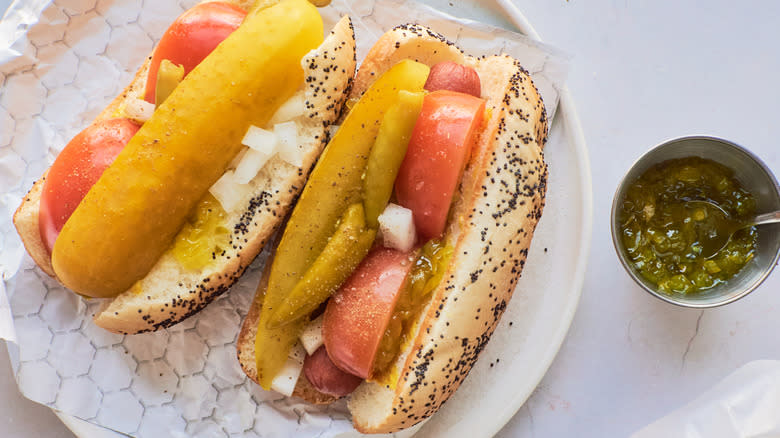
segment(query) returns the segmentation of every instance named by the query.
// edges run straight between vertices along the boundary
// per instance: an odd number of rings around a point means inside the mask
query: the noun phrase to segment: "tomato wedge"
[[[385,248],[378,247],[369,254],[329,301],[323,317],[323,338],[328,355],[336,366],[346,372],[364,378],[369,378],[380,344],[408,275],[412,268],[414,260],[411,254]]]
[[[184,67],[185,76],[192,70],[241,24],[247,12],[237,6],[222,2],[205,2],[197,5],[186,11],[173,22],[162,37],[154,52],[150,66],[145,93],[145,101],[155,103],[155,93],[159,66],[163,59],[167,59],[176,65],[180,65]]]
[[[50,169],[44,182],[41,196],[39,216],[39,229],[43,242],[50,254],[56,239],[65,223],[90,189],[100,177],[104,171],[115,159],[120,152],[140,127],[128,119],[121,118],[98,121],[89,126],[73,138],[60,153]]]
[[[444,230],[450,205],[461,175],[475,141],[485,113],[485,100],[470,95],[454,91],[441,90],[432,92],[425,97],[406,154],[395,183],[395,194],[400,205],[412,210],[417,231],[423,240],[439,237]]]

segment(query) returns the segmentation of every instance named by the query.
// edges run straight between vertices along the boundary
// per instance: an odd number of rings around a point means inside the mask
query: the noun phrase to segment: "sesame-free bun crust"
[[[355,66],[355,45],[353,28],[349,17],[344,17],[334,28],[319,48],[306,55],[302,61],[305,77],[305,113],[296,119],[300,146],[304,152],[303,165],[300,169],[274,156],[250,183],[250,188],[237,208],[227,212],[226,226],[231,232],[229,246],[202,270],[194,271],[183,268],[169,250],[162,256],[147,275],[127,291],[112,299],[106,299],[94,318],[95,324],[113,332],[131,334],[155,330],[175,324],[201,309],[236,282],[257,255],[290,208],[327,140],[326,127],[336,121],[351,87]],[[14,223],[30,255],[43,271],[55,277],[50,257],[43,244],[38,228],[38,215],[44,178],[35,183],[14,215]],[[143,98],[150,61],[149,57],[128,87],[98,116],[97,120],[115,117],[129,101]],[[233,4],[249,9],[254,2],[232,0]]]
[[[358,71],[350,97],[358,97],[382,74],[402,59],[413,59],[431,66],[442,61],[452,61],[473,67],[479,74],[489,117],[485,122],[462,179],[445,236],[454,249],[452,258],[441,283],[434,291],[415,328],[414,342],[401,354],[396,363],[398,379],[394,386],[365,381],[350,396],[348,404],[356,429],[364,433],[388,433],[410,427],[435,413],[466,377],[489,339],[505,309],[523,269],[533,233],[542,213],[546,191],[547,171],[542,150],[547,138],[547,119],[544,105],[531,78],[518,61],[506,55],[477,58],[466,55],[440,35],[420,25],[402,25],[384,34],[372,48]],[[251,346],[252,354],[239,357],[245,370],[254,362],[254,336],[243,336],[256,328],[258,313],[248,315],[239,338],[239,351]],[[256,304],[262,300],[262,293],[257,293]]]

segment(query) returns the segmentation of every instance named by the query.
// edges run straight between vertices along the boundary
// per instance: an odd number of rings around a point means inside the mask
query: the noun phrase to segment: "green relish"
[[[746,220],[754,216],[756,205],[754,197],[742,187],[730,169],[713,161],[697,157],[688,157],[661,162],[646,170],[628,189],[619,206],[618,218],[622,241],[628,257],[640,275],[656,286],[659,291],[669,294],[690,294],[706,290],[731,280],[755,256],[757,236],[755,226],[737,231],[723,249],[708,258],[702,254],[702,244],[699,239],[701,227],[713,227],[716,223],[712,213],[700,203],[689,203],[689,201],[705,201],[715,204],[733,219]]]

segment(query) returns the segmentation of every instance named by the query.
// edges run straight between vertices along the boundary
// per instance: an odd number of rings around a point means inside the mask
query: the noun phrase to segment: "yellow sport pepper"
[[[375,142],[371,150],[367,164],[365,177],[363,183],[364,197],[363,201],[368,225],[375,228],[379,226],[378,219],[391,198],[395,180],[405,156],[413,130],[421,110],[424,93],[412,93],[400,91],[397,102],[388,109],[383,119]]]
[[[275,310],[287,299],[294,288],[325,248],[329,238],[335,233],[339,220],[350,205],[362,202],[362,180],[371,148],[377,136],[380,124],[387,109],[396,102],[399,90],[421,93],[430,70],[426,65],[410,60],[404,60],[394,66],[380,77],[354,106],[325,150],[313,171],[290,218],[273,260],[257,331],[255,346],[258,376],[262,387],[269,389],[274,378],[285,362],[290,350],[307,320],[303,318],[278,328],[270,329],[268,323]]]
[[[346,210],[334,234],[330,238],[324,249],[286,298],[276,309],[268,322],[268,327],[274,329],[309,315],[335,292],[357,267],[370,250],[376,235],[376,229],[365,228],[365,214],[362,204],[354,203]]]

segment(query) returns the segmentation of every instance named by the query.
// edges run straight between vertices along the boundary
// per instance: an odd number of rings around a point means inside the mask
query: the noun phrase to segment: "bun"
[[[256,294],[245,319],[237,339],[237,356],[242,369],[249,378],[259,385],[259,381],[255,356],[255,340],[262,304],[262,298],[261,294]],[[317,391],[308,380],[303,372],[301,372],[292,395],[303,399],[312,404],[327,404],[337,401],[336,397]],[[267,261],[258,286],[258,290],[265,290],[268,284],[273,256],[269,256]],[[281,238],[281,232],[273,244],[275,249]]]
[[[355,52],[354,31],[349,17],[343,17],[319,48],[305,56],[302,63],[307,80],[304,85],[306,102],[304,114],[296,119],[300,146],[304,152],[303,167],[297,168],[276,157],[272,158],[250,183],[251,188],[236,209],[227,212],[226,226],[231,232],[231,241],[224,253],[216,255],[217,260],[198,272],[184,269],[169,250],[162,256],[147,275],[129,290],[112,299],[107,299],[94,317],[95,324],[112,332],[130,334],[155,330],[173,325],[201,309],[236,282],[259,252],[288,211],[303,185],[308,174],[327,140],[326,127],[337,120],[350,89],[355,68]],[[14,222],[27,250],[44,272],[55,277],[50,256],[43,245],[38,229],[38,213],[44,177],[35,183],[14,215]],[[150,57],[139,70],[130,85],[98,116],[98,120],[114,117],[130,101],[143,98],[150,61]],[[248,10],[254,2],[249,1],[230,1]],[[336,65],[339,69],[326,69]]]
[[[489,339],[506,307],[522,271],[534,231],[542,213],[546,191],[547,171],[542,150],[547,138],[547,120],[544,104],[531,78],[518,61],[506,55],[476,58],[467,55],[439,34],[420,25],[402,25],[384,34],[371,49],[357,74],[350,98],[357,98],[382,74],[402,59],[412,59],[432,66],[441,61],[451,61],[472,67],[478,72],[482,85],[482,97],[487,101],[488,117],[464,173],[445,235],[454,249],[452,258],[441,283],[433,292],[415,327],[414,344],[404,347],[395,365],[397,381],[390,385],[365,381],[353,392],[348,403],[356,430],[365,433],[388,433],[410,427],[435,413],[466,377]],[[262,296],[259,292],[243,326],[238,343],[240,363],[249,376],[256,380],[254,339]],[[309,386],[301,378],[294,394],[312,402],[318,401],[311,391],[298,390]],[[266,275],[272,264],[266,263]]]

